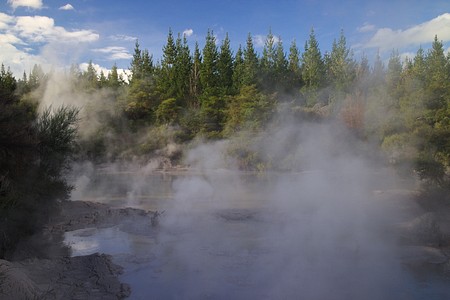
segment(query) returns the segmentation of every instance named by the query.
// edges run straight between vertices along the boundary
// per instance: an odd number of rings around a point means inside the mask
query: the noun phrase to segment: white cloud
[[[92,65],[98,75],[100,75],[101,71],[103,71],[104,75],[107,77],[111,71],[112,70],[101,66],[98,64],[92,63]],[[124,69],[117,69],[118,75],[123,77],[122,78],[127,82],[128,82],[129,73]],[[79,65],[81,71],[87,71],[87,70],[89,63],[86,63],[86,62]]]
[[[262,35],[255,35],[253,38],[253,42],[256,47],[263,47],[265,43],[266,36]]]
[[[101,71],[103,71],[105,75],[108,74],[108,69],[104,68],[97,64],[93,63],[92,64],[93,67],[97,73],[98,74],[100,74]],[[87,71],[89,64],[89,63],[84,62],[86,63],[81,63],[79,66],[80,70],[84,72]]]
[[[18,17],[16,23],[15,28],[21,36],[26,38],[34,42],[41,42],[45,41],[50,33],[54,27],[54,20],[50,18],[42,16],[21,16],[23,17]]]
[[[38,64],[45,68],[49,69],[49,64],[44,60],[41,57],[33,55],[21,50],[17,49],[13,44],[0,42],[0,59],[5,65],[9,67],[15,76],[21,77],[24,71],[28,72],[31,71],[34,64]]]
[[[93,42],[98,40],[99,38],[99,34],[91,30],[83,30],[71,31],[67,31],[62,27],[58,26],[54,28],[55,33],[54,37],[59,41],[74,43],[85,42]],[[53,38],[53,36],[50,37]]]
[[[380,48],[381,50],[385,50],[429,43],[433,41],[435,35],[438,35],[439,40],[450,41],[450,13],[445,13],[429,21],[416,25],[404,30],[394,30],[390,28],[379,28],[373,36],[365,46],[367,48]]]
[[[404,52],[399,54],[401,61],[406,61],[408,59],[414,59],[414,58],[416,55],[416,53],[410,52]]]
[[[36,9],[40,9],[43,7],[43,3],[42,0],[8,0],[8,4],[14,9],[15,9],[19,7],[26,7]]]
[[[137,39],[137,37],[120,34],[116,34],[118,35],[113,35],[109,36],[109,40],[110,39],[114,41],[136,41]]]
[[[257,35],[253,36],[253,41],[255,46],[258,47],[264,47],[267,37],[267,35]],[[274,44],[274,45],[278,43],[280,39],[276,36],[273,36]]]
[[[0,44],[24,44],[24,42],[20,39],[14,35],[9,33],[5,33],[7,34],[0,34]]]
[[[99,39],[99,35],[91,30],[86,30],[68,31],[64,28],[59,26],[55,26],[53,19],[45,16],[23,16],[21,17],[17,17],[15,28],[21,37],[29,40],[32,42],[44,42],[53,41],[74,43],[85,42],[92,42]]]
[[[66,10],[66,11],[70,10],[74,10],[74,7],[70,4],[69,3],[65,5],[60,7],[59,10]]]
[[[34,64],[40,64],[45,69],[50,69],[51,65],[60,66],[79,57],[82,52],[86,50],[87,44],[99,40],[99,35],[91,30],[74,30],[70,31],[60,26],[56,26],[54,19],[44,16],[12,16],[4,13],[0,13],[0,61],[11,67],[11,69],[16,76],[20,76],[24,71],[28,72]]]
[[[187,38],[188,37],[192,36],[194,32],[193,29],[187,29],[183,31],[183,36],[184,34]]]
[[[111,60],[117,60],[128,59],[132,58],[132,56],[125,47],[113,46],[103,48],[95,49],[91,50],[98,53],[103,53],[108,55],[108,59]]]
[[[0,12],[0,30],[5,29],[7,29],[10,25],[10,24],[14,22],[14,17],[8,15]]]
[[[363,26],[357,28],[358,32],[361,32],[362,33],[374,31],[377,28],[373,25],[368,23],[364,23]]]

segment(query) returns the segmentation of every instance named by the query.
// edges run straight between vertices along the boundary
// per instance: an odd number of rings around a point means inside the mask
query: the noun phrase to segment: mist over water
[[[399,263],[394,237],[389,235],[389,222],[394,222],[395,212],[384,211],[382,203],[373,197],[375,189],[386,188],[392,180],[386,171],[376,170],[357,149],[351,150],[347,143],[355,145],[348,139],[342,140],[342,135],[330,125],[303,124],[303,127],[282,128],[260,144],[261,150],[276,157],[279,151],[295,155],[294,160],[305,162],[305,171],[294,173],[267,174],[264,178],[251,178],[241,174],[216,169],[221,164],[217,145],[211,145],[208,152],[203,146],[190,152],[186,160],[195,166],[198,161],[203,176],[178,178],[174,183],[175,196],[173,204],[162,224],[162,229],[181,228],[194,231],[189,240],[173,246],[173,258],[183,264],[195,274],[199,271],[204,277],[186,274],[191,279],[184,292],[187,298],[201,296],[198,292],[204,289],[219,298],[237,298],[290,299],[294,298],[315,299],[398,299],[410,297],[407,288],[407,278]],[[214,278],[213,288],[205,288],[204,278]],[[208,158],[209,169],[202,157]]]
[[[145,299],[152,297],[162,299],[430,299],[437,294],[420,286],[401,262],[402,249],[394,227],[409,217],[394,194],[390,195],[386,191],[407,187],[391,170],[381,165],[369,154],[368,147],[335,123],[274,124],[253,146],[266,156],[280,161],[287,158],[292,167],[290,172],[269,172],[258,174],[238,171],[232,160],[225,155],[232,140],[200,145],[189,150],[184,161],[190,166],[190,172],[174,175],[154,174],[152,164],[140,168],[135,165],[109,166],[94,184],[89,174],[78,177],[79,188],[73,195],[82,199],[89,196],[107,202],[163,211],[158,229],[150,229],[145,238],[119,232],[112,238],[110,233],[100,232],[91,238],[103,241],[111,238],[121,247],[99,247],[98,251],[113,252],[118,262],[126,267],[122,280],[132,285],[132,299]]]

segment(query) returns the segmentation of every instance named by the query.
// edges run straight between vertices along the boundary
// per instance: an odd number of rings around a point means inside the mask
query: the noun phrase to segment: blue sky
[[[356,58],[364,52],[371,60],[378,50],[386,60],[394,48],[404,56],[412,56],[420,46],[427,49],[436,34],[448,50],[450,46],[450,0],[373,1],[289,0],[270,1],[240,0],[157,1],[145,0],[126,1],[100,0],[61,1],[41,0],[1,0],[0,5],[0,60],[17,74],[29,71],[36,62],[47,68],[64,68],[73,63],[85,65],[90,59],[100,68],[107,70],[115,63],[121,68],[128,69],[136,38],[142,47],[148,49],[156,62],[161,56],[162,48],[166,41],[169,27],[176,33],[186,33],[192,50],[196,41],[202,46],[208,29],[212,30],[220,42],[228,32],[234,50],[246,41],[247,35],[251,32],[257,51],[261,50],[264,39],[270,28],[275,36],[280,36],[286,50],[294,39],[301,51],[311,29],[314,28],[322,52],[330,50],[333,40],[339,37],[340,31],[343,30],[349,47],[353,49]]]

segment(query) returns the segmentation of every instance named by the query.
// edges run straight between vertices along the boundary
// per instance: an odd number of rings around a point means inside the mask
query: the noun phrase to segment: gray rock
[[[398,225],[397,229],[402,240],[403,241],[409,244],[418,245],[439,246],[442,241],[442,235],[439,223],[434,213],[428,212],[410,221],[404,222]]]
[[[435,264],[443,264],[447,262],[448,258],[440,249],[432,247],[424,246],[406,246],[401,248],[401,252],[400,257],[403,262],[408,264],[412,263]]]

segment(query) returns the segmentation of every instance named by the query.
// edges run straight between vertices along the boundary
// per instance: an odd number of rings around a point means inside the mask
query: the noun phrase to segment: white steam
[[[78,90],[69,77],[63,74],[57,72],[51,74],[46,83],[43,96],[39,104],[40,111],[49,107],[56,108],[63,106],[75,107],[80,109],[79,135],[83,138],[91,136],[103,125],[104,117],[114,115],[116,103],[115,104],[109,90],[100,90],[93,93]]]
[[[163,221],[161,239],[174,241],[171,245],[170,265],[178,265],[185,279],[174,277],[169,289],[159,291],[161,296],[177,295],[181,297],[194,298],[209,296],[215,299],[408,299],[414,294],[409,288],[408,278],[400,263],[392,227],[398,220],[396,211],[376,197],[375,190],[392,188],[395,181],[391,173],[373,164],[363,152],[364,148],[336,124],[303,124],[275,126],[254,147],[269,157],[280,159],[289,155],[299,171],[286,173],[269,173],[261,177],[224,169],[229,163],[225,155],[228,143],[222,142],[199,146],[188,153],[187,160],[198,171],[197,175],[178,177],[173,184],[175,194],[173,204]]]

